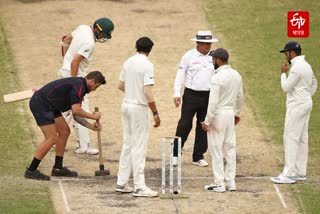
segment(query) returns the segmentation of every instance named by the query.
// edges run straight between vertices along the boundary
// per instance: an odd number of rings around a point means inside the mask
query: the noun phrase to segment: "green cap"
[[[110,19],[106,18],[101,18],[97,20],[96,20],[93,25],[93,26],[98,28],[98,30],[103,32],[105,36],[105,38],[110,39],[112,38],[111,34],[114,29],[114,27],[113,23]]]

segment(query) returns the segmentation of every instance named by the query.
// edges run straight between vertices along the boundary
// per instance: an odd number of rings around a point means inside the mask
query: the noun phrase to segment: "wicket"
[[[180,194],[181,192],[181,137],[166,137],[162,139],[162,183],[161,187],[162,191],[162,194],[165,194],[166,180],[166,174],[165,176],[166,168],[166,147],[167,139],[168,139],[170,144],[169,161],[169,190],[170,194]],[[174,140],[178,138],[178,157],[177,176],[177,189],[178,190],[174,191],[174,180],[173,161],[173,156]]]

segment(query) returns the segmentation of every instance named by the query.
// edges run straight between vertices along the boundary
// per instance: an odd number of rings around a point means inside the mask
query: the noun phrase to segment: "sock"
[[[53,168],[60,169],[64,168],[62,167],[63,163],[63,157],[57,156],[55,158],[55,164]]]
[[[38,167],[41,161],[41,160],[38,159],[34,157],[31,164],[30,165],[28,169],[29,171],[33,171],[37,170]]]

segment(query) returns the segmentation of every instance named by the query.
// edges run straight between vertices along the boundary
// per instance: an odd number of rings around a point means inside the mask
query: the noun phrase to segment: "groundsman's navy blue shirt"
[[[47,105],[54,110],[59,110],[60,112],[64,112],[71,109],[71,106],[78,103],[82,103],[83,98],[88,91],[86,82],[85,78],[79,77],[70,77],[68,78],[64,78],[53,81],[47,84],[34,93],[38,94]]]

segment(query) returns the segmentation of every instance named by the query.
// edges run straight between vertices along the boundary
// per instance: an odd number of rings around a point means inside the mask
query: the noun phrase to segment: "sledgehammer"
[[[99,167],[100,169],[95,171],[95,176],[101,176],[110,175],[110,174],[109,170],[105,169],[104,168],[103,158],[102,153],[101,136],[101,135],[100,131],[97,131],[98,144],[99,154]],[[95,107],[95,112],[99,112],[99,108],[97,107]],[[99,120],[97,120],[96,123],[99,124]]]

